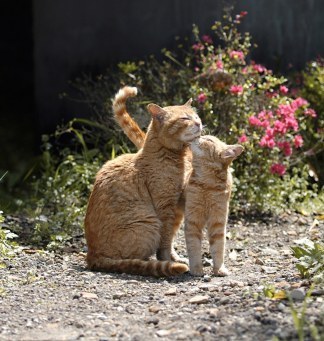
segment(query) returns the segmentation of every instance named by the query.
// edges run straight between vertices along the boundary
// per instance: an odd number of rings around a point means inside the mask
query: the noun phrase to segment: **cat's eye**
[[[191,120],[191,118],[189,117],[181,117],[182,120]]]

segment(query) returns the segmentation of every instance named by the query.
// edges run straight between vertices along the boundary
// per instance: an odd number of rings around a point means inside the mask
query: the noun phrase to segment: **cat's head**
[[[159,141],[166,146],[173,145],[177,143],[188,143],[200,136],[202,129],[202,124],[200,119],[195,110],[191,105],[192,100],[191,99],[184,105],[161,107],[155,104],[149,104],[147,108],[152,117],[152,127],[157,134]]]
[[[195,140],[191,143],[191,149],[194,157],[199,160],[208,162],[215,165],[215,167],[222,165],[228,165],[241,154],[244,150],[243,146],[238,144],[232,145],[228,145],[217,138],[209,135],[205,135]]]

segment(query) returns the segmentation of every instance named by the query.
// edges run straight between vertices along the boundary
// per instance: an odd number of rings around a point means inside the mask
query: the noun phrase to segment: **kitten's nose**
[[[199,127],[200,129],[201,131],[202,129],[202,125],[200,121],[195,121],[195,125]]]

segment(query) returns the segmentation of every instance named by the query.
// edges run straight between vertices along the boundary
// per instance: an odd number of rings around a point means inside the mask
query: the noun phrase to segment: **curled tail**
[[[125,259],[117,260],[108,258],[103,256],[98,257],[89,259],[89,256],[87,259],[88,267],[90,270],[94,270],[108,272],[123,273],[146,276],[165,277],[179,275],[185,272],[189,271],[188,266],[184,264],[168,261],[150,260],[148,261],[136,259]]]
[[[126,86],[121,88],[115,96],[114,100],[112,105],[115,119],[126,135],[135,145],[138,149],[142,148],[143,144],[144,144],[145,134],[140,128],[127,111],[126,104],[127,98],[137,96],[137,87],[132,87]]]

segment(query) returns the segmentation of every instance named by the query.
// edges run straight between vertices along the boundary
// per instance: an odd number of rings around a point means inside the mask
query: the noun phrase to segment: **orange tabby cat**
[[[186,272],[189,268],[184,264],[171,262],[171,247],[178,203],[184,186],[184,170],[185,164],[184,157],[186,153],[188,143],[199,136],[201,131],[201,122],[189,100],[185,105],[173,106],[162,108],[155,104],[148,105],[148,110],[152,117],[143,146],[136,154],[126,154],[107,162],[97,174],[93,190],[89,199],[85,221],[85,233],[88,247],[87,262],[90,269],[112,272],[121,272],[133,274],[161,276],[169,276]],[[148,260],[156,253],[159,260]],[[134,88],[130,88],[132,93],[136,94]],[[115,106],[118,101],[114,100]]]
[[[192,163],[193,168],[185,194],[186,198],[185,211],[185,235],[188,255],[189,259],[190,273],[197,276],[203,275],[203,269],[201,257],[201,249],[202,229],[207,225],[210,250],[213,261],[213,270],[215,275],[223,276],[228,275],[228,271],[224,265],[224,256],[226,236],[226,226],[228,215],[228,209],[232,183],[232,176],[229,167],[232,161],[242,153],[243,149],[242,145],[227,145],[215,137],[211,136],[203,136],[191,142],[191,148],[193,156]]]
[[[137,95],[137,87],[132,87],[126,86],[119,90],[114,99],[112,105],[115,119],[126,135],[134,144],[138,149],[142,148],[144,143],[145,138],[145,134],[134,120],[129,114],[126,107],[126,102],[129,97],[133,97]],[[179,203],[177,207],[175,215],[175,219],[173,227],[173,235],[174,237],[179,228],[183,220],[184,214],[184,197],[182,192]],[[184,156],[185,167],[184,165],[185,173],[185,177],[184,184],[187,184],[191,170],[191,152],[189,148],[186,148]],[[172,246],[171,255],[171,259],[174,261],[188,263],[186,259],[179,256]],[[190,99],[186,104],[187,106],[191,106],[192,100]]]

